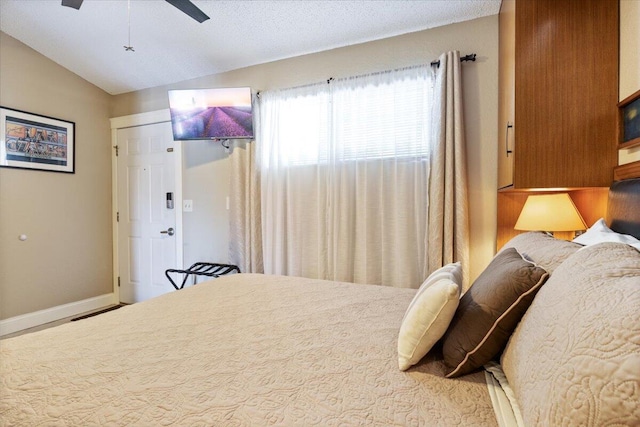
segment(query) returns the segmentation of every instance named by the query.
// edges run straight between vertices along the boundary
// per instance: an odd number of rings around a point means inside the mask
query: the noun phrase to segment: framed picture
[[[69,173],[75,173],[75,123],[63,120],[12,109],[0,107],[0,167],[28,169]]]
[[[630,148],[640,145],[640,91],[639,90],[618,104],[620,111],[620,144],[619,148]]]

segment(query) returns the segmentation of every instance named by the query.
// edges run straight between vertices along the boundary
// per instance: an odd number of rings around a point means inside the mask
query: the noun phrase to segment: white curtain
[[[433,78],[431,68],[423,66],[280,91],[262,93],[260,104],[260,136],[257,156],[260,163],[264,268],[265,273],[280,274],[404,287],[418,287],[426,276],[428,268],[427,247],[430,239],[427,223],[429,200],[430,121]]]
[[[260,194],[260,180],[255,155],[255,142],[235,142],[230,157],[231,166],[230,197],[229,213],[230,217],[230,248],[229,256],[231,264],[237,265],[243,273],[264,273],[262,250],[262,236]]]
[[[429,273],[450,262],[460,261],[463,268],[464,283],[465,290],[469,285],[469,236],[467,175],[461,79],[461,67],[459,51],[443,53],[439,59],[440,65],[437,71],[434,94],[431,175],[429,186],[429,224],[428,231],[430,240],[428,248]]]
[[[229,257],[231,264],[237,265],[243,273],[264,273],[263,265],[260,184],[260,174],[256,157],[256,141],[235,140],[231,148],[230,161],[230,204],[229,208],[230,222],[230,236]],[[253,114],[259,117],[259,104],[254,97],[253,102]],[[257,136],[260,132],[260,120],[255,120]]]

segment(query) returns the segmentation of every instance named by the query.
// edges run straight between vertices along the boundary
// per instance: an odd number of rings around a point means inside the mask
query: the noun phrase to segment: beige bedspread
[[[243,274],[228,276],[138,304],[47,330],[0,341],[0,426],[178,425],[223,426],[353,426],[364,425],[389,426],[494,426],[496,422],[482,371],[457,379],[443,379],[444,366],[435,356],[404,373],[397,368],[397,337],[401,319],[415,291],[376,286],[358,285],[284,277]]]

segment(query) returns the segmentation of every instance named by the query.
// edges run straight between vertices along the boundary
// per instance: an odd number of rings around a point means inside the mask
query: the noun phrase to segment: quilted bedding
[[[56,425],[61,426],[119,425],[286,426],[346,426],[365,425],[388,426],[497,426],[483,372],[454,379],[443,378],[445,367],[436,352],[405,373],[397,368],[397,336],[402,317],[416,290],[341,283],[286,277],[243,274],[228,276],[158,298],[59,327],[0,341],[0,426]]]

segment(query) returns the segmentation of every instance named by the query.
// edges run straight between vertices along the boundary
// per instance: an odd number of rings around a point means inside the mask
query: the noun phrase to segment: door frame
[[[120,302],[119,275],[118,228],[117,214],[119,210],[118,201],[118,181],[116,148],[118,144],[117,134],[119,129],[156,124],[171,121],[169,109],[110,118],[111,127],[112,167],[112,231],[113,275],[113,290],[117,302]],[[175,239],[177,264],[176,269],[182,269],[184,260],[183,253],[183,219],[182,206],[183,202],[182,185],[182,141],[174,141],[175,177],[175,184],[174,205],[176,224]]]

